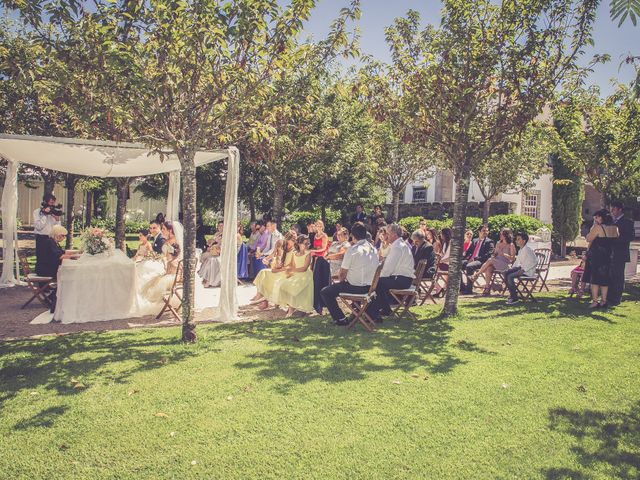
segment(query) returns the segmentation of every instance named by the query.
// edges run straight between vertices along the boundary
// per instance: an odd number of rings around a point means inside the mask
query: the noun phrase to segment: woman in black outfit
[[[42,255],[39,261],[36,273],[41,276],[51,277],[55,280],[57,276],[58,269],[64,258],[72,258],[72,254],[67,254],[58,244],[66,239],[67,231],[63,226],[56,225],[51,228],[50,236],[47,238],[42,246]],[[50,312],[54,312],[57,299],[56,293],[56,289],[50,289],[47,299],[50,304]]]
[[[583,281],[591,284],[592,301],[590,308],[604,308],[608,307],[607,300],[608,289],[611,281],[611,268],[613,244],[618,235],[618,229],[608,211],[604,210],[600,210],[594,214],[594,223],[586,238],[589,245],[587,253],[587,259],[583,276]]]

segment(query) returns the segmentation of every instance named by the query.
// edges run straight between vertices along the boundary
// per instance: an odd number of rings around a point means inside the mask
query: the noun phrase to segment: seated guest
[[[611,216],[607,210],[599,210],[594,215],[594,223],[586,239],[588,243],[587,260],[583,277],[584,281],[591,284],[592,303],[589,308],[604,308],[608,307],[607,299],[609,286],[611,282],[611,272],[613,251],[614,245],[619,236],[619,232],[618,227],[614,224]]]
[[[209,258],[214,257],[218,257],[220,254],[221,249],[220,249],[223,232],[224,227],[223,222],[219,222],[218,224],[216,233],[206,241],[206,248],[200,258],[203,265],[207,262]]]
[[[330,244],[328,235],[324,232],[324,222],[321,220],[317,220],[314,225],[315,235],[312,243],[311,244],[310,254],[314,257],[323,257],[328,249]]]
[[[467,251],[471,245],[473,240],[473,231],[468,229],[465,233],[464,237],[463,250],[463,256]]]
[[[344,255],[350,246],[348,241],[349,233],[347,229],[342,226],[339,231],[336,232],[337,238],[330,246],[325,257],[325,259],[330,263],[330,271],[332,278],[338,276],[342,263]]]
[[[370,226],[373,238],[375,238],[377,233],[378,228],[383,224],[386,224],[386,222],[382,209],[381,205],[375,205],[372,213],[369,218]]]
[[[390,247],[390,243],[388,239],[387,231],[386,230],[387,226],[386,225],[378,230],[377,239],[374,245],[378,252],[378,256],[381,261],[388,255]]]
[[[260,237],[260,232],[258,224],[255,221],[250,223],[249,227],[250,231],[250,235],[247,244],[248,249],[250,253],[255,251],[255,247],[259,237]]]
[[[473,282],[482,274],[485,279],[485,286],[483,291],[483,295],[488,296],[491,290],[491,281],[494,271],[502,272],[508,269],[515,259],[516,255],[516,250],[512,238],[512,234],[510,229],[504,229],[500,232],[499,241],[496,246],[492,257],[484,263],[480,269],[471,277]]]
[[[141,229],[139,232],[139,246],[136,253],[134,257],[134,261],[139,261],[149,256],[153,252],[153,248],[151,243],[148,238],[149,233],[149,229]]]
[[[291,262],[294,254],[296,237],[292,232],[288,232],[283,240],[278,241],[268,268],[261,270],[255,278],[254,283],[257,288],[257,293],[251,300],[252,303],[257,303],[259,309],[267,309],[269,301],[273,302],[274,298],[274,287],[277,280],[286,277],[286,271],[288,266]]]
[[[61,264],[63,259],[68,258],[74,258],[75,254],[65,252],[58,244],[66,239],[67,229],[60,225],[52,225],[50,232],[49,237],[45,239],[41,250],[42,254],[37,271],[37,275],[56,278],[58,269]]]
[[[391,314],[391,310],[390,306],[393,302],[393,298],[389,295],[389,289],[405,289],[410,287],[415,276],[414,261],[411,249],[407,243],[402,238],[402,227],[396,224],[387,226],[387,235],[391,244],[390,250],[383,266],[376,290],[376,296],[369,308],[368,313],[376,323],[381,321],[381,315],[387,315]]]
[[[306,229],[307,227],[307,235],[309,239],[310,245],[313,245],[314,243],[316,232],[314,223],[308,223]]]
[[[296,251],[288,265],[286,271],[286,277],[277,279],[273,288],[273,303],[282,306],[288,306],[287,317],[291,316],[297,311],[308,313],[313,310],[313,275],[310,268],[311,262],[311,256],[309,251],[308,236],[302,235],[296,238],[295,249]]]
[[[329,311],[334,322],[338,325],[345,325],[349,323],[336,301],[340,293],[364,294],[368,292],[379,263],[377,253],[373,245],[366,240],[367,230],[362,223],[354,223],[351,233],[351,237],[356,243],[347,249],[344,255],[338,277],[338,282],[324,288],[321,292],[322,299]]]
[[[536,275],[537,258],[533,250],[527,244],[529,238],[527,233],[521,232],[516,235],[516,244],[520,249],[513,264],[513,267],[505,271],[504,274],[510,295],[507,304],[511,305],[519,302],[518,294],[515,282],[518,277],[523,275],[532,276]]]
[[[343,227],[342,223],[340,222],[336,222],[335,227],[335,232],[332,238],[333,242],[339,241],[338,240],[338,234]]]
[[[573,269],[570,274],[571,280],[571,287],[569,291],[569,297],[575,294],[578,299],[581,298],[584,293],[586,285],[583,278],[585,264],[586,258],[586,254],[583,254],[581,258],[580,264]]]
[[[442,249],[436,229],[430,228],[426,230],[426,241],[430,243],[433,247],[434,252],[437,256],[442,254]]]
[[[451,228],[445,227],[440,231],[439,239],[442,247],[442,253],[439,258],[436,270],[442,272],[447,272],[449,269],[449,265],[451,246]],[[444,296],[444,286],[437,280],[433,292],[433,296]],[[446,286],[448,280],[446,275],[440,273],[440,279],[443,279]]]
[[[268,228],[269,222],[260,226],[260,236],[256,244],[256,249],[252,263],[253,267],[253,274],[257,275],[259,271],[267,267],[264,261],[273,250],[275,243],[273,240],[271,233]]]
[[[301,234],[301,229],[299,225],[298,224],[294,224],[290,227],[289,231],[295,234],[296,236],[296,237]]]
[[[448,271],[449,265],[450,254],[451,244],[451,229],[445,226],[440,233],[439,239],[441,244],[442,251],[437,268],[444,271]]]
[[[478,238],[474,240],[463,256],[462,268],[466,275],[466,283],[462,283],[462,293],[468,294],[472,294],[473,282],[472,277],[476,270],[479,270],[486,261],[492,256],[494,248],[493,242],[488,236],[488,229],[487,225],[482,225],[478,230]]]
[[[158,254],[162,254],[162,248],[165,242],[165,240],[161,234],[161,228],[162,222],[154,221],[150,222],[149,231],[149,235],[148,239],[152,246],[153,251]]]
[[[362,204],[357,204],[356,207],[356,211],[351,217],[351,222],[352,226],[359,222],[363,222],[363,225],[367,218]]]
[[[432,277],[435,272],[435,265],[436,257],[433,246],[427,241],[423,232],[419,229],[414,231],[412,235],[413,245],[411,249],[414,261],[414,269],[417,268],[418,264],[421,260],[427,260],[427,265],[425,271],[425,277]]]

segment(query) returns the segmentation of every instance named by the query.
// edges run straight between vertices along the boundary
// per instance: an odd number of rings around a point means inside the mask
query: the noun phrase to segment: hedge
[[[291,229],[292,226],[296,224],[300,227],[300,232],[306,232],[306,226],[310,223],[322,218],[321,210],[315,210],[313,211],[300,211],[288,213],[283,220],[281,226],[281,231],[286,232]],[[340,212],[332,209],[327,209],[326,212],[325,230],[328,234],[335,230],[335,224],[341,221],[342,216]]]
[[[540,221],[532,217],[521,215],[509,214],[507,215],[497,215],[489,217],[488,222],[490,233],[490,237],[497,241],[500,230],[507,228],[511,229],[515,233],[519,231],[524,231],[530,234],[534,233],[545,225]],[[411,233],[417,229],[424,218],[417,216],[401,218],[398,223],[405,228]],[[452,219],[447,219],[440,220],[426,220],[428,227],[436,229],[439,233],[445,227],[451,228],[452,224]],[[466,222],[466,228],[476,232],[482,224],[482,219],[477,217],[467,217]]]

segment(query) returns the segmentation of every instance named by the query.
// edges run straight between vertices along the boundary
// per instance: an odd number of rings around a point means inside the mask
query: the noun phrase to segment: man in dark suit
[[[413,244],[412,248],[412,252],[414,260],[414,268],[417,268],[418,263],[422,260],[427,260],[427,264],[425,272],[425,277],[431,277],[435,272],[435,253],[432,244],[426,240],[424,232],[418,229],[419,230],[414,231],[412,235]]]
[[[367,217],[365,213],[364,212],[363,206],[362,204],[358,204],[357,206],[356,204],[356,213],[352,215],[351,220],[351,224],[352,226],[356,224],[357,222],[361,222],[366,223],[367,221]]]
[[[624,217],[624,205],[620,202],[612,202],[610,210],[615,224],[618,228],[619,234],[613,245],[613,254],[611,268],[611,284],[608,291],[607,304],[614,306],[620,304],[625,284],[625,264],[630,261],[630,243],[635,236],[634,225],[633,221]]]
[[[473,282],[471,278],[475,271],[481,268],[484,263],[491,258],[494,250],[494,243],[488,236],[489,231],[487,225],[482,225],[478,231],[478,236],[472,243],[463,256],[462,268],[466,275],[466,282],[463,281],[461,292],[465,294],[472,294]]]
[[[149,234],[148,238],[152,245],[153,251],[158,254],[162,254],[162,248],[165,242],[165,240],[162,235],[160,231],[161,226],[158,221],[151,221],[149,229],[150,234]]]

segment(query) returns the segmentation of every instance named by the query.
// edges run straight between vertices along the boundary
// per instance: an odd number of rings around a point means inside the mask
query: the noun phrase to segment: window
[[[427,192],[427,188],[425,187],[420,187],[414,186],[413,188],[413,192],[412,203],[426,203]]]
[[[522,199],[522,214],[538,219],[539,219],[539,213],[540,199],[541,193],[537,190],[535,191],[531,191],[523,194]]]

